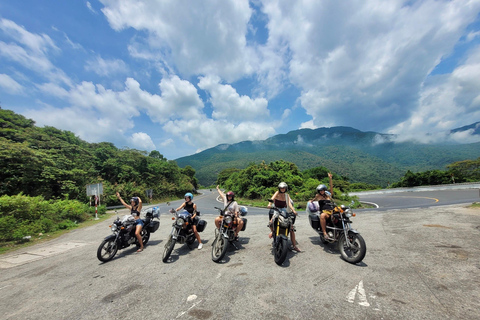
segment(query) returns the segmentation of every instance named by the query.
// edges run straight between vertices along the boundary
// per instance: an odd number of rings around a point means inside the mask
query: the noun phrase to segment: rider
[[[143,221],[140,217],[140,215],[142,208],[142,201],[140,197],[132,197],[130,201],[130,205],[126,203],[125,202],[121,197],[119,193],[120,192],[116,192],[116,196],[120,201],[126,208],[130,209],[131,213],[135,220],[135,235],[137,238],[140,247],[137,251],[137,253],[142,252],[144,248],[142,239],[141,234],[142,229],[144,225]]]
[[[238,204],[234,199],[234,192],[230,191],[229,191],[225,194],[221,191],[218,185],[217,186],[217,190],[224,203],[224,211],[233,211],[235,215],[235,222],[237,225],[237,227],[235,231],[235,241],[238,241],[238,234],[241,230],[243,227],[244,222],[243,221],[239,216],[239,208]],[[218,230],[220,226],[222,220],[222,216],[218,216],[215,220],[215,224]]]
[[[272,197],[273,202],[276,208],[280,209],[291,209],[289,210],[295,214],[292,220],[292,227],[290,232],[293,249],[298,252],[302,251],[297,247],[295,237],[294,224],[296,219],[297,213],[294,208],[291,201],[290,197],[286,191],[288,190],[288,186],[285,182],[281,182],[278,186],[278,191],[276,191]],[[273,228],[272,224],[273,222],[270,217],[270,227],[272,231],[269,235],[269,239],[273,237]],[[270,201],[267,207],[271,209],[271,205]]]
[[[323,234],[326,240],[333,240],[329,236],[326,231],[326,219],[330,217],[333,212],[333,206],[332,202],[333,188],[332,175],[329,171],[328,175],[329,179],[330,192],[327,191],[327,187],[323,184],[321,184],[316,188],[317,192],[313,200],[309,202],[318,201],[319,203],[319,209],[321,213],[320,216],[320,222]]]
[[[182,209],[183,209],[190,213],[189,222],[192,226],[193,231],[199,244],[198,247],[199,251],[203,246],[199,233],[197,231],[197,226],[199,219],[197,215],[197,207],[195,203],[193,203],[193,194],[191,193],[186,193],[184,197],[185,201],[180,207],[175,210],[178,211]]]

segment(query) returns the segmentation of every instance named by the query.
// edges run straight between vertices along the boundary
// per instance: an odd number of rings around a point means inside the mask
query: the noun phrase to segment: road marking
[[[365,290],[364,289],[363,284],[363,280],[361,280],[358,285],[354,286],[356,287],[350,291],[347,296],[347,301],[351,303],[354,303],[356,294],[358,293],[359,301],[359,305],[367,307],[371,306],[367,299]]]
[[[427,197],[420,197],[404,196],[398,196],[394,195],[391,197],[399,197],[410,198],[425,199],[435,200],[435,202],[439,202],[439,199],[435,198]]]
[[[191,307],[184,311],[179,313],[176,318],[177,319],[181,317],[188,312],[193,308],[202,302],[202,300],[197,301],[199,302],[193,304]],[[187,302],[190,302],[198,298],[197,297],[196,295],[191,295],[187,298]]]

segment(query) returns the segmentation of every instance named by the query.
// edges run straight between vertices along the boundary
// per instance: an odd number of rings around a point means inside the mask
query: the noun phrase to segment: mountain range
[[[395,135],[372,132],[365,132],[349,127],[332,127],[331,128],[303,129],[291,131],[285,134],[276,135],[265,140],[245,141],[233,144],[222,144],[190,156],[182,157],[175,160],[180,167],[191,166],[196,170],[196,176],[201,185],[208,186],[214,184],[219,172],[228,168],[244,169],[251,163],[270,162],[278,160],[283,160],[294,163],[302,170],[322,166],[336,173],[348,178],[350,182],[361,182],[378,185],[384,187],[391,183],[398,181],[409,170],[415,172],[438,169],[445,170],[447,165],[457,161],[472,160],[480,157],[480,142],[466,144],[450,143],[423,144],[416,142],[395,142]],[[471,125],[452,130],[451,133],[474,129],[474,134],[479,134],[480,121]]]

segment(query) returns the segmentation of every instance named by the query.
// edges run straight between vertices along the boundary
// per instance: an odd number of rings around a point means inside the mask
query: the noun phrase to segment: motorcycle
[[[126,248],[133,244],[134,244],[138,247],[141,247],[135,234],[135,218],[131,215],[125,215],[121,220],[119,217],[109,226],[113,234],[105,238],[97,249],[97,258],[103,262],[108,262],[115,256],[118,250]],[[142,220],[144,224],[141,233],[142,240],[144,247],[148,242],[151,234],[158,230],[161,222],[153,219],[159,219],[160,213],[158,207],[146,209],[146,218]]]
[[[282,265],[286,258],[288,250],[288,237],[290,232],[293,225],[293,219],[294,215],[293,213],[289,213],[285,210],[281,210],[273,205],[273,200],[269,199],[268,201],[272,203],[271,209],[273,210],[272,222],[273,230],[272,234],[273,236],[273,242],[274,260],[277,265]]]
[[[344,205],[338,206],[332,201],[327,204],[326,208],[333,211],[329,218],[326,219],[326,230],[330,239],[325,239],[320,223],[320,207],[317,201],[309,203],[306,209],[311,227],[320,235],[321,242],[325,244],[338,242],[338,250],[339,250],[343,259],[348,262],[354,264],[361,262],[366,254],[366,244],[359,232],[351,227],[352,222],[349,218],[356,216],[352,211],[350,207]]]
[[[237,225],[235,222],[235,213],[229,210],[225,212],[222,208],[215,207],[215,209],[219,210],[220,216],[223,216],[219,229],[215,229],[215,238],[212,244],[212,260],[215,262],[220,262],[224,257],[226,253],[229,243],[231,243],[238,251],[238,248],[235,244],[235,232]],[[243,216],[247,214],[247,209],[244,207],[240,207],[240,214]],[[243,226],[241,230],[243,232],[246,228],[247,222],[247,218],[241,218],[243,221]]]
[[[171,220],[174,220],[172,230],[165,245],[162,261],[167,262],[177,242],[181,244],[185,244],[191,249],[191,245],[195,242],[196,238],[193,230],[192,225],[189,221],[190,213],[185,210],[177,213],[174,208],[169,211],[174,215]],[[197,232],[203,232],[207,224],[208,223],[204,220],[199,219],[197,226]],[[201,212],[197,211],[197,216],[199,216]]]

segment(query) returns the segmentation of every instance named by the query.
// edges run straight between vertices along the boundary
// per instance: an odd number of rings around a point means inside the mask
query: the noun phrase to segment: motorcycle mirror
[[[274,201],[272,199],[268,199],[268,203],[269,202],[273,203]]]

